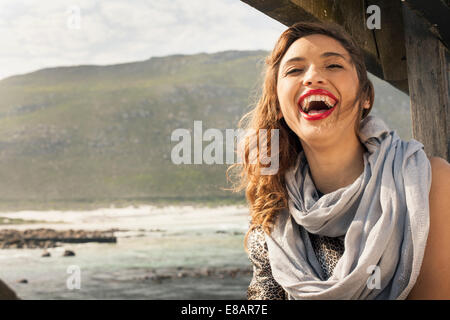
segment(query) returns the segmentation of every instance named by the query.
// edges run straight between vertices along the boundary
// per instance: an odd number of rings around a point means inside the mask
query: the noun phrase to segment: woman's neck
[[[363,155],[366,149],[354,134],[351,138],[343,140],[325,147],[323,145],[316,147],[302,143],[305,154],[316,189],[320,190],[324,194],[329,193],[351,184],[361,175],[364,169],[364,162]]]

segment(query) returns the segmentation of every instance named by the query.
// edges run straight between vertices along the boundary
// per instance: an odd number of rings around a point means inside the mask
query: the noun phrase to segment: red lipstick
[[[332,94],[326,90],[322,89],[314,89],[308,91],[299,97],[298,104],[301,113],[303,117],[307,120],[320,120],[325,118],[329,116],[334,110],[338,102],[338,99]],[[329,97],[335,101],[334,106],[328,110],[324,112],[319,113],[309,114],[303,111],[302,104],[303,100],[310,95],[325,95]]]

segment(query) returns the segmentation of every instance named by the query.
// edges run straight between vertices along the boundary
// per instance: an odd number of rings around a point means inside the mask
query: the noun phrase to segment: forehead
[[[350,61],[350,57],[346,49],[335,39],[325,35],[316,34],[314,35],[309,35],[296,40],[297,41],[293,42],[285,54],[281,61],[281,66],[290,59],[296,57],[301,57],[306,60],[310,60],[320,58],[322,54],[328,52],[332,52],[337,53],[343,56],[348,61]]]

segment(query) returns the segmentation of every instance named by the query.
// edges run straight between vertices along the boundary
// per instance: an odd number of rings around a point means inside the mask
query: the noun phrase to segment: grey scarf
[[[415,283],[422,263],[429,227],[429,193],[431,185],[431,166],[421,143],[413,139],[408,142],[401,140],[394,131],[390,131],[381,119],[369,116],[362,121],[359,139],[366,147],[369,152],[364,153],[364,171],[352,184],[318,198],[304,153],[301,153],[293,169],[286,173],[286,185],[289,196],[289,208],[280,212],[270,236],[266,234],[270,263],[274,279],[284,288],[290,299],[405,299]],[[345,250],[329,279],[325,280],[321,274],[321,269],[307,232],[332,237],[345,237]]]

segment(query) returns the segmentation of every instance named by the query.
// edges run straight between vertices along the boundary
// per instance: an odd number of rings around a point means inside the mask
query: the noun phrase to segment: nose
[[[325,80],[319,71],[318,69],[313,66],[310,66],[306,72],[304,74],[303,81],[302,79],[302,84],[306,86],[316,84],[324,84],[325,82]]]

